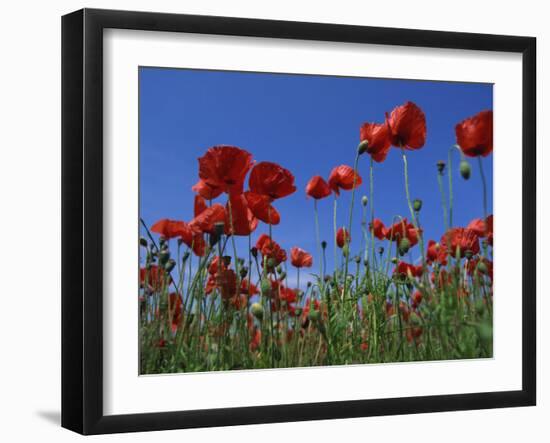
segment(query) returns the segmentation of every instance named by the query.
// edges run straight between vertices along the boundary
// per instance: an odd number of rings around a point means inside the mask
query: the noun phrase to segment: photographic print
[[[139,231],[139,328],[140,374],[155,374],[489,358],[493,357],[493,84],[478,83],[139,67]]]

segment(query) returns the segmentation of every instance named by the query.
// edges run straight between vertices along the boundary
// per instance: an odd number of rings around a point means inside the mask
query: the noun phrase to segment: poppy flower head
[[[350,190],[356,188],[362,184],[362,179],[359,174],[355,173],[354,169],[349,166],[345,165],[341,165],[334,168],[331,172],[329,177],[328,184],[331,190],[337,195],[339,195],[341,189],[346,190]]]
[[[401,261],[400,261],[394,270],[394,275],[404,278],[405,277],[419,277],[422,275],[423,271],[422,265],[415,266],[415,265]]]
[[[343,228],[338,229],[336,236],[336,240],[338,248],[343,248],[346,243],[350,243],[351,241],[351,236],[347,229],[345,227],[341,227]]]
[[[225,232],[228,235],[247,236],[254,232],[258,225],[258,221],[251,210],[244,195],[231,195],[225,209],[225,218],[224,222]]]
[[[457,143],[460,147],[464,155],[471,157],[481,156],[486,157],[493,151],[493,112],[486,110],[464,120],[456,125],[455,130]]]
[[[269,162],[260,162],[253,167],[249,179],[249,187],[251,192],[267,196],[272,200],[274,200],[285,197],[295,192],[296,188],[294,184],[294,175],[286,169],[275,163]]]
[[[386,239],[395,241],[399,243],[401,239],[406,238],[409,240],[411,247],[416,245],[419,240],[419,232],[423,232],[421,230],[417,230],[412,223],[408,222],[409,221],[405,218],[395,223],[390,227],[386,228]]]
[[[186,222],[167,219],[162,219],[154,223],[151,227],[151,231],[157,233],[161,235],[167,239],[169,239],[181,236],[188,227]]]
[[[257,250],[259,250],[263,258],[267,259],[266,262],[268,269],[272,269],[276,266],[283,262],[287,259],[286,251],[280,247],[281,246],[267,235],[263,233],[258,239],[256,245]]]
[[[438,258],[440,247],[438,243],[433,240],[429,240],[427,248],[426,261],[431,264],[432,263],[439,259]],[[441,263],[446,265],[446,255],[445,257],[445,263]]]
[[[192,229],[198,232],[207,233],[214,233],[214,225],[217,223],[225,223],[226,213],[224,208],[221,204],[217,203],[209,207],[204,210],[191,221],[189,225]]]
[[[259,290],[256,285],[255,285],[247,279],[245,278],[241,280],[241,286],[240,290],[242,295],[243,294],[247,295],[250,297],[255,296],[253,295],[259,294]]]
[[[171,328],[172,334],[176,334],[179,325],[182,319],[183,315],[183,302],[181,296],[177,293],[174,292],[169,294],[169,298],[170,310],[172,313],[171,324]]]
[[[452,228],[441,237],[440,243],[444,248],[445,255],[449,251],[451,256],[459,255],[462,259],[468,251],[469,252],[474,255],[480,253],[479,237],[474,230],[460,227],[456,228]]]
[[[426,138],[426,121],[424,113],[415,103],[409,101],[404,104],[393,109],[391,113],[387,118],[387,123],[390,129],[391,145],[409,150],[421,149],[424,146]]]
[[[269,196],[248,191],[244,193],[244,198],[246,199],[248,206],[255,217],[267,224],[276,225],[280,224],[280,214],[271,204],[271,200]]]
[[[380,219],[374,219],[373,222],[369,223],[369,230],[373,231],[375,237],[381,240],[385,239],[387,235],[387,229],[384,224]]]
[[[468,275],[472,276],[479,275],[487,275],[493,281],[493,262],[486,258],[481,257],[477,257],[468,261],[467,266],[467,271]]]
[[[148,268],[140,268],[140,286],[152,288],[153,291],[160,291],[164,283],[166,274],[164,270],[156,265],[152,265]]]
[[[391,133],[387,122],[380,124],[367,122],[362,125],[360,129],[360,141],[362,142],[366,141],[367,145],[366,152],[371,155],[372,159],[377,162],[383,162],[385,159],[391,147]]]
[[[298,247],[291,247],[291,264],[297,268],[307,267],[311,267],[313,262],[311,254],[308,253],[304,250]]]
[[[196,184],[192,186],[192,190],[198,194],[202,197],[207,200],[212,200],[218,197],[223,192],[223,188],[219,187],[215,187],[208,185],[205,181],[201,179]]]
[[[481,238],[485,237],[485,233],[486,229],[484,220],[477,218],[479,219],[474,219],[468,224],[466,228],[471,230],[473,231]]]
[[[199,158],[199,176],[208,186],[221,189],[228,194],[237,194],[242,193],[244,181],[247,174],[253,164],[252,155],[245,150],[234,146],[219,145],[208,149],[205,155]]]
[[[493,216],[492,214],[488,216],[487,216],[486,220],[487,238],[488,242],[492,247],[493,245]]]
[[[329,186],[325,180],[320,176],[314,176],[308,181],[306,188],[306,195],[315,199],[321,199],[326,197],[331,194],[331,190]]]
[[[214,274],[210,274],[207,283],[205,290],[205,293],[210,294],[216,287],[220,292],[223,300],[228,300],[235,296],[237,291],[237,277],[235,271],[232,269],[226,268],[219,270]]]

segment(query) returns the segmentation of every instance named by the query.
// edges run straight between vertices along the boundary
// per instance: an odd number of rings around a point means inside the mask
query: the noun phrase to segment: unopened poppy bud
[[[406,254],[409,250],[411,245],[410,240],[407,238],[405,237],[401,239],[399,243],[399,251],[401,255],[402,255]]]
[[[324,280],[325,282],[329,282],[331,281],[331,277],[329,275],[325,275]]]
[[[468,250],[465,252],[465,256],[469,261],[472,258],[473,254],[474,253],[470,250]]]
[[[361,257],[360,256],[356,256],[355,255],[354,260],[357,264],[360,264],[361,260]]]
[[[393,264],[397,264],[398,263],[398,259],[396,257],[392,257],[391,261]]]
[[[465,160],[462,160],[459,167],[461,176],[466,180],[468,180],[470,178],[471,174],[471,167],[469,163]]]
[[[280,274],[282,273],[282,268],[280,265],[276,267],[276,272]]]
[[[367,152],[368,146],[368,142],[369,141],[365,140],[361,142],[360,142],[357,149],[358,149],[359,156],[360,155],[361,155],[366,152]]]
[[[245,266],[240,268],[240,275],[243,280],[247,275],[248,273],[248,268]]]
[[[446,163],[444,161],[440,160],[437,163],[437,169],[440,174],[444,174],[443,173],[445,169]]]
[[[302,313],[302,308],[296,308],[295,311],[296,316],[300,316]]]
[[[260,285],[261,293],[264,295],[269,296],[272,288],[271,283],[268,278],[263,278]]]
[[[327,242],[323,240],[321,243],[321,246],[323,250],[326,249],[327,245]]]
[[[174,268],[176,264],[175,260],[171,259],[169,259],[166,263],[164,267],[165,269],[168,273],[172,271]]]
[[[167,241],[165,237],[163,236],[162,235],[159,239],[159,244],[161,248],[167,243]]]
[[[279,275],[279,280],[282,281],[286,278],[286,274],[287,273],[283,272]]]
[[[308,317],[309,317],[310,320],[315,321],[319,319],[320,317],[320,316],[319,312],[315,310],[311,310]]]
[[[309,289],[312,285],[312,282],[310,281],[307,282],[307,286]]]
[[[227,255],[222,257],[224,263],[226,267],[229,267],[231,263],[232,259],[232,257]]]
[[[348,257],[349,255],[349,247],[347,242],[343,245],[342,252],[344,257]]]
[[[258,249],[256,247],[252,247],[250,250],[251,254],[254,258],[257,258],[258,253]]]
[[[422,200],[419,199],[415,199],[413,202],[413,207],[414,211],[419,212],[421,210],[422,206]]]
[[[224,223],[222,222],[216,222],[214,225],[214,233],[217,237],[221,237],[224,233]]]
[[[364,260],[363,261],[363,265],[366,267],[368,267],[369,263],[370,262],[366,259]]]
[[[264,311],[263,306],[259,303],[256,302],[251,305],[251,311],[254,316],[259,320],[261,321],[262,320],[264,315]]]
[[[270,269],[274,267],[276,264],[276,260],[273,258],[269,258],[267,261],[267,265]]]
[[[368,202],[368,198],[367,196],[363,196],[361,200],[363,206],[367,206]]]
[[[165,249],[162,249],[159,253],[158,255],[159,259],[159,263],[163,265],[168,261],[170,257],[170,253],[169,250]]]
[[[379,255],[383,255],[384,251],[384,247],[380,246],[378,249],[378,251]]]
[[[185,264],[185,263],[189,257],[190,255],[191,254],[187,251],[183,254],[182,259],[182,263]]]
[[[147,248],[148,244],[148,243],[146,239],[142,237],[140,237],[139,242],[140,245],[146,248]]]

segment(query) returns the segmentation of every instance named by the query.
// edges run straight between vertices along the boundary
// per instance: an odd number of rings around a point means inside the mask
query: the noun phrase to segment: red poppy
[[[468,261],[467,265],[467,269],[468,275],[472,276],[479,275],[487,275],[493,281],[493,262],[487,258],[479,257]],[[483,265],[479,265],[480,261]]]
[[[386,239],[391,240],[398,242],[403,238],[408,238],[411,247],[417,244],[419,240],[419,232],[423,232],[421,230],[417,230],[412,223],[409,223],[407,219],[405,218],[395,223],[390,227],[386,228]]]
[[[250,209],[255,217],[267,224],[276,225],[280,223],[280,215],[276,209],[271,205],[271,200],[269,196],[255,193],[247,191],[244,195]]]
[[[312,308],[314,311],[320,311],[321,309],[321,305],[320,301],[316,299],[312,300],[311,301],[308,297],[305,301],[304,306],[302,312],[302,317],[303,321],[304,321],[308,320],[308,316]]]
[[[438,272],[440,273],[432,272],[431,277],[431,282],[439,288],[443,288],[451,284],[452,282],[452,277],[450,273],[448,273],[446,269],[442,269]]]
[[[391,147],[390,129],[386,121],[382,124],[370,123],[367,122],[362,125],[360,129],[360,141],[362,142],[366,141],[368,143],[366,152],[371,155],[372,159],[377,162],[383,162],[385,159]]]
[[[400,261],[394,270],[394,274],[397,274],[401,276],[419,277],[423,274],[423,269],[421,265],[416,266],[412,264]]]
[[[192,220],[189,225],[193,230],[198,231],[204,233],[214,233],[214,225],[217,223],[225,223],[226,214],[224,208],[221,204],[217,203],[207,208]]]
[[[427,248],[426,261],[430,264],[437,261],[443,265],[447,265],[447,254],[441,255],[440,252],[441,247],[439,243],[438,243],[433,240],[429,240]]]
[[[164,270],[156,265],[151,265],[149,269],[145,268],[140,268],[140,287],[145,287],[146,284],[150,288],[151,288],[155,291],[160,291],[164,283],[166,274]]]
[[[192,248],[193,252],[198,256],[204,256],[206,247],[206,245],[203,234],[201,232],[193,231],[190,227],[186,232],[182,234],[181,239],[188,247]]]
[[[398,147],[410,150],[420,149],[424,146],[426,138],[426,121],[424,113],[417,105],[409,101],[404,104],[395,108],[387,118],[387,122],[390,128],[391,134],[391,144]]]
[[[308,181],[306,188],[306,195],[315,199],[321,199],[326,197],[330,195],[331,191],[329,186],[325,180],[320,176],[314,176]]]
[[[230,257],[225,257],[215,256],[211,261],[208,268],[208,271],[210,275],[214,275],[218,273],[219,266],[221,263],[221,267],[222,271],[225,270],[229,267],[230,263]]]
[[[362,179],[359,174],[355,173],[353,168],[349,166],[345,165],[341,165],[332,169],[329,177],[328,184],[329,186],[336,195],[339,195],[340,189],[347,190],[351,190],[355,187],[356,188],[362,184]]]
[[[368,343],[364,341],[364,342],[361,343],[360,348],[364,352],[368,350]]]
[[[161,235],[167,239],[169,239],[181,236],[188,228],[186,222],[167,219],[161,219],[152,225],[151,231],[157,233]]]
[[[272,200],[282,198],[295,192],[296,188],[294,184],[294,177],[292,173],[286,169],[275,163],[269,162],[260,162],[254,166],[251,172],[249,180],[249,185],[250,191],[254,193],[268,196]]]
[[[206,295],[207,294],[211,293],[214,288],[218,288],[220,292],[223,299],[228,300],[235,296],[237,292],[237,277],[235,271],[227,268],[228,269],[223,269],[209,276],[205,290]]]
[[[169,293],[169,300],[170,310],[172,314],[171,323],[171,328],[172,334],[176,334],[179,325],[182,319],[183,315],[183,303],[182,299],[180,295],[176,293]]]
[[[400,301],[399,304],[399,309],[401,313],[402,317],[405,322],[407,322],[409,321],[411,312],[408,305],[403,301]]]
[[[280,245],[273,240],[266,234],[262,234],[258,239],[256,243],[256,247],[261,253],[263,258],[267,258],[267,265],[269,269],[271,269],[283,262],[287,259],[286,251],[280,247]]]
[[[387,235],[387,229],[384,224],[380,219],[374,219],[369,225],[369,230],[372,230],[375,237],[379,239],[379,240],[383,240]]]
[[[487,238],[488,242],[492,247],[493,245],[493,215],[491,214],[486,218],[487,232]]]
[[[247,278],[241,280],[241,286],[240,290],[241,294],[243,294],[247,295],[251,297],[259,293],[257,286],[250,282]]]
[[[475,231],[466,228],[462,228],[452,228],[445,234],[441,238],[440,242],[441,246],[439,255],[447,255],[447,251],[449,251],[451,256],[455,257],[457,253],[462,259],[468,251],[475,255],[479,253],[480,249],[479,242],[479,238]]]
[[[312,257],[309,253],[302,249],[298,247],[291,247],[291,264],[297,268],[308,267],[312,267]]]
[[[194,202],[194,217],[196,217],[209,207],[206,202],[206,201],[203,197],[199,195],[195,195]]]
[[[419,306],[423,298],[423,296],[421,292],[417,290],[417,291],[414,292],[412,296],[412,307],[415,309]]]
[[[481,219],[473,219],[467,226],[466,228],[471,230],[475,232],[480,238],[485,237],[485,232],[486,230],[484,221]]]
[[[471,157],[481,156],[486,157],[493,151],[493,111],[482,111],[474,116],[466,119],[457,124],[455,128],[457,143],[460,147],[464,155]]]
[[[198,194],[202,197],[207,200],[211,200],[217,198],[223,192],[223,188],[211,186],[201,179],[196,184],[192,186],[192,190]]]
[[[242,194],[230,196],[229,201],[225,208],[225,232],[228,236],[233,233],[239,236],[249,236],[257,227],[258,221],[251,210],[244,195]]]
[[[199,158],[199,177],[208,185],[215,188],[219,188],[230,194],[242,193],[243,189],[244,180],[253,163],[252,156],[249,152],[237,147],[224,145],[219,145],[208,149],[205,155]]]
[[[282,301],[286,302],[287,304],[294,303],[297,301],[297,295],[295,290],[282,286],[281,285],[279,292],[279,299]]]
[[[336,241],[337,245],[339,248],[343,248],[346,243],[351,243],[351,236],[347,229],[343,227],[339,229],[338,230],[336,236]]]

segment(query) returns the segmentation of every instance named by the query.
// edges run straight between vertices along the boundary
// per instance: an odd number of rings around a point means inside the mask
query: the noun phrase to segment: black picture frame
[[[536,405],[536,59],[536,38],[525,37],[401,29],[173,14],[84,9],[64,16],[62,20],[62,426],[82,434],[95,434],[312,420]],[[275,405],[106,416],[103,412],[102,272],[103,260],[103,146],[103,30],[109,28],[324,41],[507,52],[522,54],[523,73],[522,166],[523,199],[522,326],[522,390],[493,392],[299,404]]]

